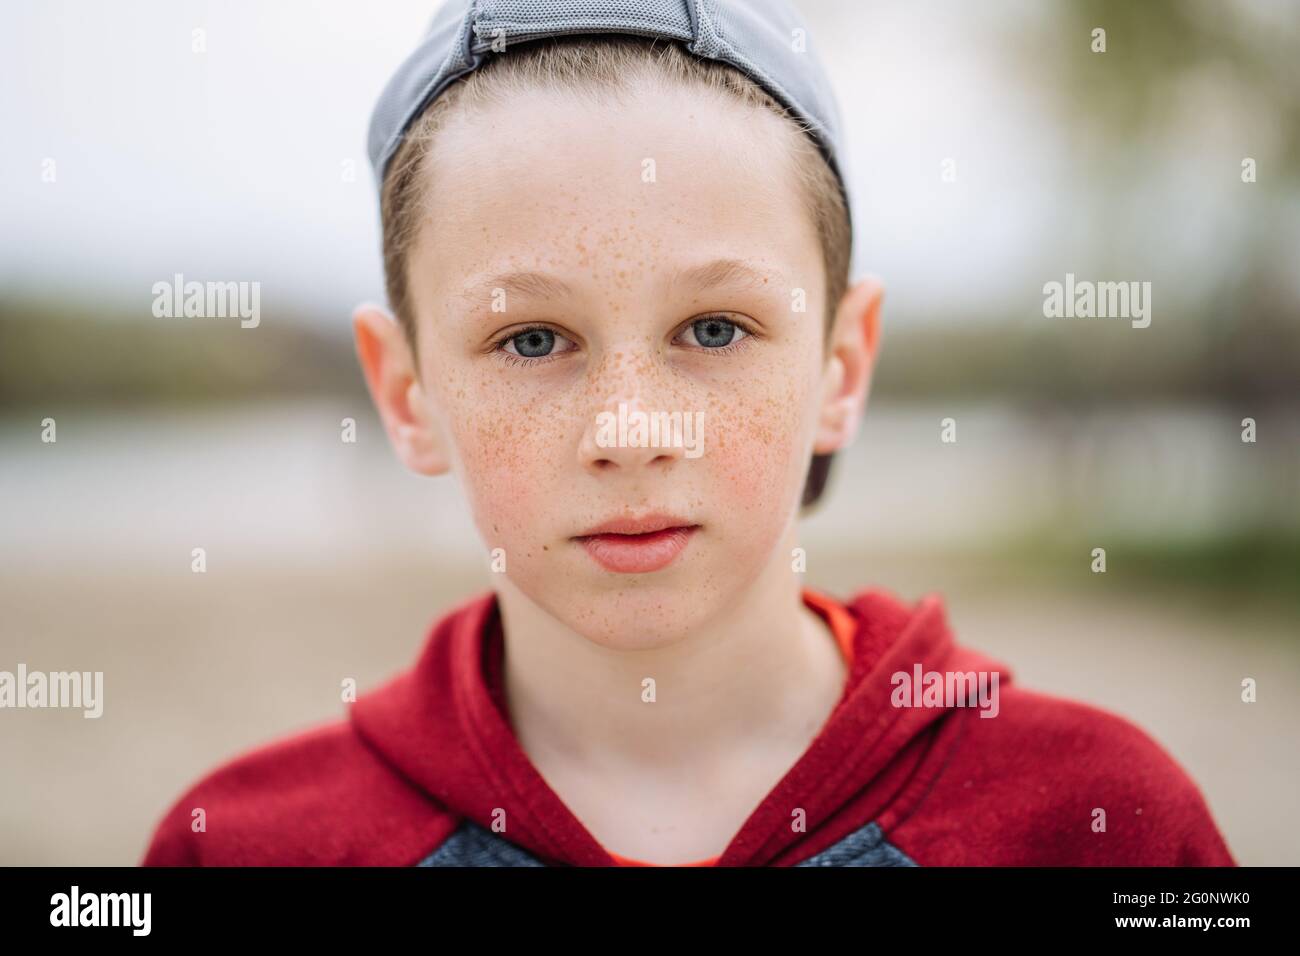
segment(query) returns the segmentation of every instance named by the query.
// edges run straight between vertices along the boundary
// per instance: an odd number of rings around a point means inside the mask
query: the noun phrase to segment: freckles
[[[719,452],[718,467],[722,486],[726,489],[725,504],[738,512],[747,513],[762,506],[763,502],[771,497],[771,472],[770,463],[763,451],[756,446],[736,442],[735,447]]]
[[[465,403],[458,412],[458,442],[461,446],[467,482],[472,488],[480,514],[490,514],[492,523],[507,535],[528,531],[558,491],[550,486],[560,470],[555,467],[556,456],[564,453],[567,431],[564,405],[536,399],[520,401],[518,391],[506,377],[493,377],[494,398],[488,403]],[[476,394],[489,394],[479,389]]]
[[[737,416],[728,416],[725,427],[716,428],[713,436],[713,465],[721,487],[726,488],[726,499],[738,509],[770,508],[781,491],[779,487],[788,466],[787,444],[779,430],[764,422],[751,420],[743,414]]]
[[[522,467],[523,458],[516,449],[491,444],[477,447],[465,459],[465,482],[477,523],[493,547],[502,546],[513,554],[529,539],[529,530],[543,513],[549,496],[533,475]]]
[[[773,384],[761,394],[721,400],[715,404],[710,417],[712,428],[706,427],[706,457],[714,457],[711,465],[720,487],[726,488],[726,498],[737,511],[770,510],[788,493],[787,483],[801,478],[803,465],[794,460],[800,441],[802,404],[806,397],[793,381],[782,379],[766,379]]]

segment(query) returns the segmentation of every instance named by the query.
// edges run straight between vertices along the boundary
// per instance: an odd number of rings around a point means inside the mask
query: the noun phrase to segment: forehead
[[[820,281],[821,251],[796,173],[790,142],[801,134],[769,110],[746,107],[723,96],[679,87],[595,97],[540,90],[480,109],[456,113],[438,135],[423,175],[429,177],[425,215],[409,261],[420,284],[455,295],[472,275],[523,268],[550,269],[570,281],[615,280],[632,289],[648,271],[681,270],[713,259],[743,259],[806,287]]]

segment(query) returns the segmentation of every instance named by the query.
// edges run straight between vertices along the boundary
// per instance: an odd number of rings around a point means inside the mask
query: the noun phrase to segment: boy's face
[[[502,549],[509,581],[552,616],[598,643],[627,648],[665,644],[692,631],[736,599],[775,561],[789,569],[786,547],[811,455],[842,445],[865,394],[864,372],[848,376],[824,362],[825,279],[820,247],[785,145],[790,134],[778,117],[684,89],[629,94],[619,108],[598,108],[567,95],[540,92],[455,117],[439,135],[422,174],[431,178],[422,230],[408,252],[410,298],[418,329],[416,355],[405,357],[393,323],[358,318],[358,343],[371,387],[400,455],[425,474],[451,469],[459,474],[487,549]],[[608,521],[654,514],[691,529],[636,538],[584,537]],[[637,445],[638,416],[676,415],[682,430],[661,432],[657,446]]]

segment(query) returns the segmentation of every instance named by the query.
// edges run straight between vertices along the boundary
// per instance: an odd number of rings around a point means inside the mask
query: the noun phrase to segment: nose
[[[598,407],[584,431],[579,451],[581,464],[590,472],[636,471],[646,467],[662,470],[669,469],[677,460],[686,456],[683,435],[684,410],[664,408],[661,403],[645,401],[640,395],[621,391],[607,397]]]

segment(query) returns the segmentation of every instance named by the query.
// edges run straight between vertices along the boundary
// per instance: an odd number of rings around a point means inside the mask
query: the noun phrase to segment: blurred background
[[[1099,705],[1138,722],[1196,778],[1239,862],[1300,865],[1300,830],[1292,815],[1300,770],[1300,192],[1300,5],[1269,2],[801,2],[847,120],[862,265],[886,281],[884,347],[864,427],[854,448],[838,457],[825,505],[804,523],[809,583],[843,597],[870,584],[912,599],[942,591],[959,640],[1007,661],[1021,684]],[[363,143],[370,106],[431,15],[430,3],[238,2],[9,3],[0,30],[0,119],[0,669],[104,671],[104,717],[54,710],[0,711],[0,864],[135,864],[162,812],[200,775],[250,747],[344,714],[339,680],[353,676],[364,691],[412,663],[431,623],[453,603],[490,586],[482,548],[455,483],[408,475],[388,450],[352,354],[348,314],[357,300],[382,298],[377,208]],[[191,280],[260,281],[262,322],[154,318],[152,285],[179,273]],[[1152,283],[1152,323],[1043,317],[1043,285],[1066,277]],[[940,421],[955,419],[957,442],[940,442]],[[191,573],[194,547],[206,549],[207,573]],[[342,419],[356,419],[356,443],[340,441]],[[1258,702],[1240,701],[1246,677],[1258,681]],[[1107,573],[1091,572],[1096,547],[1107,549]],[[57,421],[57,443],[41,441],[43,419]],[[1095,27],[1106,29],[1106,53],[1090,51]],[[1256,420],[1257,441],[1242,442],[1243,418]]]

